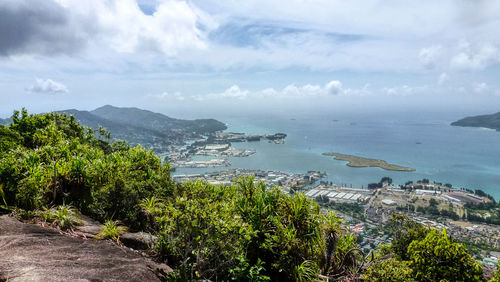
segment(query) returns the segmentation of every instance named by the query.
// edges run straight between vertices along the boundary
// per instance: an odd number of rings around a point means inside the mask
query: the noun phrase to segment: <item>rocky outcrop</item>
[[[110,241],[96,241],[92,239],[83,239],[79,237],[66,236],[53,229],[44,228],[39,225],[21,222],[12,217],[4,215],[0,217],[0,281],[108,281],[161,281],[160,277],[167,272],[171,271],[166,265],[158,264],[130,249],[118,246]]]

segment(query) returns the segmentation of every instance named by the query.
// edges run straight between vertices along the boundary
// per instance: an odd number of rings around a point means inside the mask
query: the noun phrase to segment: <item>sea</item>
[[[391,177],[396,185],[427,178],[432,182],[450,183],[456,188],[482,189],[500,201],[500,132],[490,129],[449,126],[451,122],[458,119],[459,114],[447,115],[431,114],[373,113],[364,115],[328,114],[295,115],[291,114],[284,116],[267,115],[220,117],[219,120],[226,122],[228,127],[227,131],[262,134],[282,132],[288,134],[284,144],[275,144],[266,140],[255,142],[233,143],[234,148],[257,150],[255,154],[248,157],[230,157],[231,167],[203,168],[178,168],[174,174],[195,174],[235,168],[242,168],[280,171],[290,173],[305,173],[310,170],[326,172],[327,176],[324,180],[340,185],[359,187],[366,187],[368,183],[378,182],[384,176]],[[325,152],[334,152],[384,160],[389,163],[417,169],[413,172],[390,171],[379,168],[355,168],[346,166],[346,163],[321,154]],[[195,159],[207,159],[207,157],[196,157]]]

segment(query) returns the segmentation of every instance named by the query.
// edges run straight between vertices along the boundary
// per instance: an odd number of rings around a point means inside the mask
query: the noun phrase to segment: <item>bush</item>
[[[406,261],[401,261],[394,258],[390,258],[388,259],[380,260],[370,265],[364,272],[363,276],[366,281],[371,281],[375,282],[382,281],[405,282],[410,281],[415,281],[412,277],[412,270]]]
[[[71,206],[63,205],[59,206],[43,211],[39,211],[34,214],[41,218],[45,221],[54,225],[64,230],[73,229],[75,226],[80,225],[81,222],[74,210]]]
[[[341,230],[339,220],[334,214],[324,215],[317,204],[301,193],[290,196],[285,194],[277,187],[267,190],[263,183],[255,184],[252,177],[243,177],[230,186],[215,186],[202,182],[190,182],[179,185],[174,194],[174,198],[164,202],[148,200],[143,202],[144,210],[151,211],[161,231],[156,247],[157,252],[171,265],[176,269],[175,277],[180,280],[209,279],[229,280],[235,277],[248,276],[258,271],[260,279],[267,276],[272,280],[307,280],[321,273],[328,275],[352,273],[350,267],[356,263],[357,257],[352,250],[356,245],[355,238]],[[157,208],[150,207],[156,203]]]
[[[412,242],[408,248],[408,253],[410,257],[410,266],[414,271],[413,276],[419,281],[482,281],[482,268],[467,252],[466,248],[461,244],[453,242],[454,241],[447,236],[445,228],[440,234],[437,230],[431,230],[423,240]]]
[[[91,130],[79,125],[72,116],[61,114],[28,115],[24,109],[21,116],[17,111],[13,118],[13,123],[7,128],[0,128],[0,130],[9,131],[18,145],[0,150],[0,184],[2,188],[1,198],[2,206],[16,207],[32,211],[66,203],[70,204],[85,214],[102,221],[106,219],[120,220],[134,229],[145,230],[148,223],[139,205],[143,199],[154,196],[164,199],[170,196],[174,188],[174,184],[170,177],[169,165],[163,165],[158,157],[152,152],[139,147],[131,148],[121,141],[111,145],[105,141],[97,139]]]
[[[429,230],[425,228],[417,222],[413,221],[402,215],[393,215],[389,224],[390,230],[392,234],[392,242],[390,246],[391,250],[396,256],[399,260],[409,260],[408,247],[412,242],[421,240],[425,238]]]
[[[110,239],[114,240],[118,242],[121,235],[127,231],[127,227],[119,225],[120,224],[116,221],[107,220],[103,225],[101,229],[100,233],[97,234],[95,238],[99,240],[104,239]]]
[[[488,281],[491,282],[500,282],[500,261],[497,266],[497,268],[495,272],[493,274],[490,280]]]

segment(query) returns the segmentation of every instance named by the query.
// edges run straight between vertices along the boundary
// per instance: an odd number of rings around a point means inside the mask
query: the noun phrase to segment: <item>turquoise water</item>
[[[295,173],[303,173],[309,170],[316,170],[328,173],[328,181],[360,187],[379,180],[383,176],[390,176],[396,184],[403,184],[409,180],[415,181],[424,178],[439,182],[450,183],[457,187],[465,187],[473,189],[482,189],[500,200],[500,132],[484,129],[455,127],[448,125],[454,118],[440,119],[411,115],[405,117],[386,115],[382,117],[378,115],[369,115],[354,118],[338,115],[307,116],[295,119],[281,117],[219,118],[227,123],[230,131],[250,133],[268,133],[283,132],[288,134],[285,144],[276,144],[265,141],[233,144],[236,148],[256,149],[257,153],[247,158],[230,158],[233,168],[243,168],[273,170]],[[390,163],[415,168],[416,172],[402,172],[388,171],[378,168],[353,168],[345,166],[346,162],[334,160],[330,157],[322,156],[322,152],[335,152],[385,160]],[[219,170],[228,168],[211,168],[207,169],[178,169],[176,174],[188,174]]]

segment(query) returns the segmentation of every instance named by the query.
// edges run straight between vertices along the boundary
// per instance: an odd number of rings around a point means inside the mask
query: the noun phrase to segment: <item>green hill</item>
[[[177,131],[182,131],[187,133],[202,134],[208,134],[217,131],[225,130],[227,127],[222,123],[216,120],[212,119],[182,120],[169,117],[162,114],[136,108],[120,108],[108,105],[107,105],[91,111],[91,113],[102,118],[110,120],[124,123],[143,128],[160,131],[160,132]]]
[[[136,108],[121,108],[108,105],[90,111],[83,111],[72,109],[58,111],[58,113],[66,113],[75,117],[81,124],[92,128],[96,130],[101,126],[107,129],[111,134],[114,139],[126,140],[129,144],[134,145],[140,144],[145,147],[160,152],[165,151],[167,146],[184,144],[188,139],[195,138],[199,138],[203,135],[207,135],[217,131],[225,130],[227,128],[224,123],[213,119],[208,119],[186,120],[172,118],[162,114]],[[7,119],[0,119],[0,124],[6,125],[11,123],[11,118]]]
[[[500,112],[497,113],[489,115],[483,115],[467,117],[451,123],[452,126],[475,127],[480,127],[494,129],[498,131],[500,131]]]
[[[149,148],[155,148],[159,151],[166,146],[173,144],[182,144],[187,136],[181,133],[161,132],[138,126],[136,126],[115,120],[111,120],[95,115],[88,111],[81,111],[73,109],[61,111],[59,113],[66,113],[73,116],[81,123],[96,130],[101,126],[107,129],[111,134],[113,138],[124,140],[133,145],[141,144],[143,146]]]

